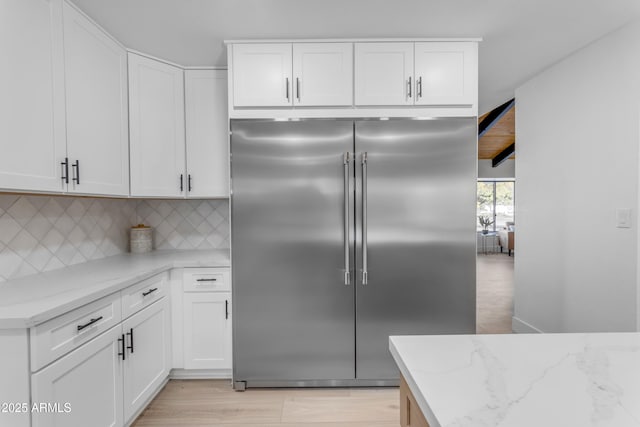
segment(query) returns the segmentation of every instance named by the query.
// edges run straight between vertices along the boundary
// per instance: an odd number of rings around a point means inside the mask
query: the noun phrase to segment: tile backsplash
[[[154,248],[159,249],[206,249],[229,248],[229,206],[227,200],[139,200],[136,209],[138,223],[143,223],[154,228]]]
[[[127,252],[129,244],[129,227],[141,222],[154,227],[154,248],[159,249],[208,249],[229,247],[228,200],[140,200],[0,194],[0,282],[40,272],[52,270],[79,263]]]

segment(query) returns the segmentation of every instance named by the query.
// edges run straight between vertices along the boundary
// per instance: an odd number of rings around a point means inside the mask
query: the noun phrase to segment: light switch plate
[[[616,211],[616,224],[617,228],[631,228],[631,209],[625,208],[617,208]]]

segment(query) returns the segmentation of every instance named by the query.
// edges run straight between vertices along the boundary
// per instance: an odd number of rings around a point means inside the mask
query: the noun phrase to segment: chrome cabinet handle
[[[300,80],[297,76],[296,79],[296,97],[298,101],[299,103],[300,101]]]
[[[184,178],[183,174],[180,174],[179,180],[180,182],[180,187],[179,185],[180,191],[181,192],[183,192],[184,188]]]
[[[408,98],[412,98],[412,77],[410,76],[408,80]]]
[[[362,255],[362,285],[368,285],[368,257],[367,234],[367,157],[368,153],[364,152],[362,155],[362,248],[363,246]]]
[[[422,77],[419,77],[417,84],[417,97],[420,98],[422,97]]]
[[[349,173],[350,153],[345,151],[343,158],[344,172],[344,285],[350,285],[350,268],[349,245]]]

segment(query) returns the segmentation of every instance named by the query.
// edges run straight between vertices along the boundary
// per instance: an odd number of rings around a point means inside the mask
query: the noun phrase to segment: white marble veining
[[[229,250],[195,250],[185,251],[173,250],[171,251],[157,251],[146,254],[123,254],[4,282],[0,284],[0,329],[27,328],[43,322],[104,296],[120,290],[153,275],[173,268],[190,267],[229,267]]]
[[[640,333],[595,333],[588,334],[447,335],[441,336],[398,336],[390,338],[390,350],[427,420],[432,427],[586,427],[640,427]]]

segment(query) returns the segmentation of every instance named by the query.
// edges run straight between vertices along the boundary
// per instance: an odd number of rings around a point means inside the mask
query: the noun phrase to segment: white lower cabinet
[[[231,336],[231,301],[229,292],[186,292],[183,301],[184,325],[184,369],[231,369],[232,365]]]
[[[123,402],[122,398],[123,368],[120,353],[122,349],[120,326],[116,326],[37,373],[32,375],[32,405],[58,405],[54,408],[43,406],[43,411],[32,411],[32,426],[37,427],[61,426],[70,427],[103,427],[120,426],[123,422]]]
[[[126,350],[126,358],[124,362],[124,418],[128,423],[148,401],[167,377],[170,369],[170,311],[165,297],[158,302],[139,312],[123,322],[122,327],[125,336]]]
[[[128,425],[150,400],[168,376],[171,365],[170,350],[170,314],[168,298],[163,298],[128,318],[118,325],[77,348],[32,376],[32,403],[38,410],[32,414],[32,427],[87,427],[115,427]]]
[[[118,292],[94,301],[26,330],[20,340],[0,334],[0,344],[3,348],[18,344],[21,349],[14,351],[13,358],[5,356],[4,376],[10,370],[17,372],[15,381],[24,381],[25,387],[9,391],[0,388],[2,397],[15,402],[29,401],[28,383],[31,387],[29,408],[32,419],[14,417],[12,425],[39,427],[119,427],[131,425],[171,375],[178,378],[230,378],[232,363],[230,268],[186,268],[149,277]],[[0,418],[0,427],[6,424]]]

